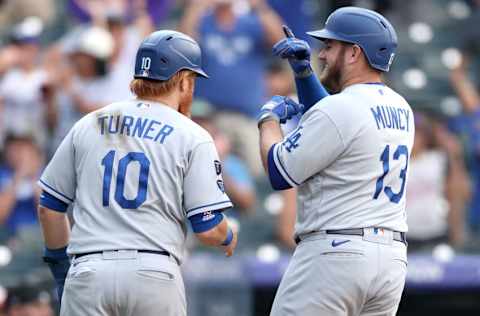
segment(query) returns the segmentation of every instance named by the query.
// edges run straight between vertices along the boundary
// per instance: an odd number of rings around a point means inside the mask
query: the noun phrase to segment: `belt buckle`
[[[363,240],[371,242],[383,244],[390,245],[393,243],[393,231],[387,229],[374,227],[370,227],[368,228],[364,228]]]

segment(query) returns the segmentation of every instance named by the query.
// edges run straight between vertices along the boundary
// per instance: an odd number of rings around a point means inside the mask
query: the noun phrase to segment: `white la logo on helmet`
[[[395,55],[395,53],[391,53],[390,56],[388,63],[388,64],[390,67],[392,63]]]

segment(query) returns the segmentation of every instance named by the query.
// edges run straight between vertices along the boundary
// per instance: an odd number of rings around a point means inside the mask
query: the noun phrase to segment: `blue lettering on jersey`
[[[124,116],[122,122],[121,127],[120,134],[126,134],[127,136],[131,136],[130,129],[133,124],[134,120],[135,119],[131,116]]]
[[[157,121],[153,120],[151,120],[149,125],[144,135],[143,134],[143,138],[152,140],[154,138],[152,134],[153,134],[155,130],[154,125],[161,125],[161,123]]]
[[[174,129],[173,127],[167,124],[164,124],[162,128],[159,131],[157,135],[154,140],[157,141],[160,137],[160,143],[162,143],[163,144],[166,137],[172,133]]]
[[[394,129],[410,132],[410,110],[402,108],[398,108],[391,106],[378,105],[378,106],[370,108],[377,126],[378,130],[387,128],[390,129]]]
[[[105,131],[105,120],[109,117],[105,116],[102,116],[104,117],[99,117],[98,119],[98,123],[100,126],[101,135],[104,135]]]
[[[133,136],[135,136],[141,138],[146,126],[148,122],[148,119],[136,118],[135,124],[133,132]]]
[[[98,117],[98,122],[101,135],[110,134],[116,134],[152,140],[163,144],[167,136],[171,134],[174,130],[174,127],[167,124],[164,124],[158,121],[139,117],[115,115],[111,115],[107,116]]]
[[[109,118],[108,132],[111,134],[113,134],[118,133],[119,129],[119,126],[120,116],[115,116],[117,117],[111,116]]]
[[[300,130],[304,127],[300,126],[283,142],[283,145],[288,152],[290,152],[294,149],[298,147],[299,145],[298,143],[301,136]]]

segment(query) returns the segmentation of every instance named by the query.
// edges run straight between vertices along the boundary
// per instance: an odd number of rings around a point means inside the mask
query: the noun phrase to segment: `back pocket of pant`
[[[171,272],[161,270],[157,268],[140,268],[140,269],[136,271],[136,274],[141,277],[157,280],[166,281],[172,281],[176,278],[175,277]]]
[[[96,271],[93,267],[82,265],[72,265],[69,270],[67,276],[67,278],[72,279],[84,279],[92,277],[95,275]]]
[[[330,258],[338,258],[340,259],[345,258],[349,259],[356,258],[363,258],[364,254],[359,251],[343,250],[341,251],[325,251],[321,253],[322,258],[323,257]]]

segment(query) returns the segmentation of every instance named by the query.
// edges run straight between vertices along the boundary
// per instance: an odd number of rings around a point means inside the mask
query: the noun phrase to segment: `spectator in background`
[[[463,164],[460,146],[454,136],[448,133],[442,125],[431,121],[423,114],[416,112],[415,117],[415,138],[409,165],[409,184],[407,188],[407,200],[406,205],[407,221],[409,229],[408,235],[409,251],[415,251],[421,249],[430,249],[441,243],[447,243],[453,246],[462,246],[465,237],[464,216],[464,210],[469,194],[469,182]]]
[[[4,132],[23,133],[34,131],[35,141],[43,148],[46,144],[49,130],[53,128],[52,118],[55,111],[53,104],[44,98],[43,89],[47,81],[47,73],[40,65],[40,47],[38,41],[43,28],[42,22],[38,18],[30,17],[14,27],[11,33],[11,43],[0,52],[0,72],[3,72],[3,76],[0,80],[0,98],[3,104],[2,120],[1,124]]]
[[[230,0],[202,0],[190,2],[180,23],[179,29],[195,38],[202,45],[203,61],[206,72],[210,75],[210,79],[198,81],[196,89],[198,97],[205,99],[213,105],[217,111],[215,119],[216,123],[232,140],[233,151],[244,159],[256,177],[263,173],[259,156],[256,150],[258,146],[257,141],[258,134],[255,118],[259,105],[265,100],[266,94],[264,75],[266,64],[266,59],[270,54],[271,46],[283,36],[280,18],[268,5],[265,0],[236,1]],[[238,12],[243,6],[248,11]]]
[[[0,30],[4,30],[28,17],[33,16],[39,17],[43,23],[50,23],[55,18],[56,12],[55,0],[2,0],[0,3]]]
[[[297,246],[294,241],[294,227],[296,220],[297,199],[296,188],[280,191],[283,201],[282,207],[279,213],[276,225],[276,234],[278,239],[282,245],[289,249],[293,249]],[[294,78],[292,73],[288,65],[285,61],[275,60],[268,65],[266,75],[266,82],[268,94],[270,96],[277,95],[288,96],[297,101],[298,101],[295,91]],[[301,115],[293,118],[282,125],[282,131],[285,135],[294,130],[299,122]]]
[[[293,1],[277,0],[268,0],[269,5],[278,13],[286,25],[292,30],[296,37],[307,41],[312,46],[319,44],[311,39],[313,38],[305,34],[313,29],[312,22],[316,14],[318,14],[320,9],[321,4],[308,0],[297,0]]]
[[[8,295],[6,303],[6,316],[55,316],[51,305],[51,296],[46,290],[33,286],[25,286],[21,285],[8,290]]]
[[[36,184],[41,170],[43,166],[43,155],[41,149],[37,146],[33,137],[26,135],[16,135],[10,134],[5,140],[4,160],[0,167],[0,227],[7,229],[11,236],[15,235],[19,229],[30,226],[38,227],[38,221],[36,213],[36,207],[39,195],[39,190]]]
[[[112,10],[119,12],[123,12],[127,23],[134,22],[140,18],[144,18],[144,15],[148,15],[149,24],[151,20],[156,26],[163,22],[170,12],[175,3],[175,0],[105,0],[101,1],[95,0],[68,0],[67,11],[74,19],[81,23],[91,23],[98,16],[98,12],[103,12],[105,8],[109,8]]]
[[[462,105],[462,113],[449,121],[449,129],[458,136],[463,146],[466,164],[470,174],[472,183],[472,196],[469,205],[469,211],[468,222],[471,229],[478,234],[480,233],[480,95],[475,85],[469,77],[467,71],[468,63],[468,56],[464,55],[460,64],[450,72],[450,80],[453,88],[457,94]]]
[[[256,200],[254,182],[248,168],[242,160],[234,154],[231,153],[231,146],[229,140],[214,124],[210,118],[212,111],[211,107],[208,103],[202,102],[197,102],[192,107],[192,119],[209,132],[213,139],[221,162],[222,174],[225,189],[235,207],[230,214],[236,217],[243,214],[249,214],[253,212]]]
[[[70,1],[71,9],[78,9],[72,12],[81,13],[88,18],[89,22],[85,24],[81,24],[78,28],[85,28],[85,25],[102,27],[109,31],[113,39],[113,50],[108,60],[110,85],[112,90],[116,92],[117,99],[122,99],[133,97],[129,89],[130,78],[133,76],[135,56],[138,48],[144,37],[153,31],[153,24],[148,11],[149,5],[146,0],[106,0],[102,1],[90,0],[77,1]],[[160,4],[166,1],[159,1]]]
[[[53,79],[49,84],[55,95],[55,100],[58,110],[58,123],[55,131],[53,143],[50,149],[54,151],[64,137],[77,120],[86,114],[102,107],[117,100],[117,91],[111,83],[108,66],[108,61],[113,52],[113,39],[109,32],[99,27],[91,27],[79,30],[75,37],[66,41],[64,48],[67,57],[66,61],[59,60]]]

